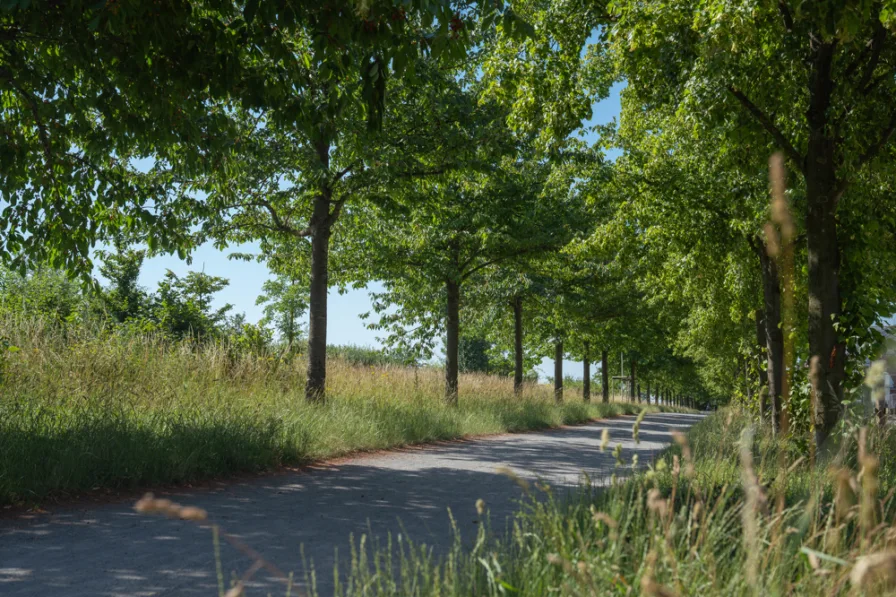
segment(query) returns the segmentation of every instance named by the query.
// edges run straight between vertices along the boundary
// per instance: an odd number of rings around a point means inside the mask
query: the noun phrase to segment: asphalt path
[[[473,538],[482,521],[474,505],[479,498],[486,502],[492,529],[506,528],[508,519],[519,509],[522,488],[500,469],[509,468],[522,478],[547,482],[556,494],[572,490],[586,472],[594,484],[606,484],[613,473],[623,474],[626,469],[618,469],[611,449],[599,451],[603,429],[610,430],[610,449],[621,443],[626,463],[636,454],[643,465],[670,442],[672,429],[685,430],[700,419],[702,415],[667,413],[647,415],[640,427],[639,444],[632,439],[633,417],[621,417],[547,431],[495,436],[357,456],[300,471],[218,483],[200,489],[178,490],[156,496],[204,509],[221,528],[283,570],[294,572],[299,580],[313,563],[321,596],[332,594],[334,562],[345,570],[352,536],[356,544],[361,535],[382,543],[398,534],[442,552],[453,541],[449,509],[463,538]],[[137,514],[131,500],[108,504],[58,508],[49,513],[0,520],[0,595],[11,597],[47,595],[86,596],[215,595],[218,581],[211,531],[191,522]],[[230,544],[222,541],[220,562],[226,580],[243,575],[253,562]],[[283,595],[283,584],[262,569],[247,583],[246,595]]]

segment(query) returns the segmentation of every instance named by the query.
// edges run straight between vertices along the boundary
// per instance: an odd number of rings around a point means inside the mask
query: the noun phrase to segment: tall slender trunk
[[[514,324],[514,391],[516,395],[521,395],[523,387],[523,339],[522,316],[522,297],[516,296],[513,300]]]
[[[446,333],[446,368],[445,373],[446,377],[445,394],[446,402],[450,405],[456,405],[458,401],[458,370],[459,326],[460,283],[451,278],[446,278],[447,302]]]
[[[765,350],[767,349],[767,344],[764,313],[758,313],[755,321],[756,327],[756,339],[758,350],[757,358],[759,383],[760,388],[767,386],[768,382],[767,375],[767,370],[764,370],[761,366],[763,359]]]
[[[608,359],[608,354],[607,350],[602,350],[601,356],[602,400],[605,403],[609,403],[609,382]]]
[[[808,328],[809,358],[818,357],[821,366],[816,380],[814,421],[816,448],[822,449],[840,417],[840,407],[843,395],[842,384],[845,373],[845,345],[839,341],[836,329],[841,312],[839,281],[840,259],[837,231],[837,205],[842,188],[837,178],[838,158],[837,141],[831,128],[828,114],[835,85],[831,75],[837,41],[825,42],[815,41],[812,53],[812,67],[809,83],[809,105],[806,113],[809,131],[804,167],[806,190],[806,232],[808,256]]]
[[[766,378],[768,387],[768,397],[771,414],[772,427],[775,432],[779,430],[782,407],[782,395],[784,368],[784,338],[781,323],[782,308],[781,301],[781,285],[776,261],[768,255],[767,249],[763,241],[756,244],[756,252],[759,258],[763,291],[764,312],[763,316],[767,362]]]
[[[584,353],[583,358],[583,400],[590,403],[591,381],[589,343],[585,340],[583,349]]]
[[[646,402],[649,406],[651,403],[651,391],[649,379],[646,383]]]
[[[744,357],[743,362],[743,368],[746,397],[749,404],[752,402],[752,389],[750,376],[749,371],[750,360],[748,357]]]
[[[765,317],[763,313],[758,313],[755,320],[756,326],[756,339],[759,352],[757,356],[758,360],[757,364],[758,366],[759,381],[758,396],[760,420],[764,421],[768,419],[769,390],[768,385],[767,364],[765,369],[762,368],[762,363],[767,354],[767,342],[765,324]]]
[[[637,394],[637,402],[640,404],[642,402],[642,398],[640,382],[638,382],[637,385],[636,396]]]
[[[554,394],[556,402],[562,402],[563,398],[563,344],[562,340],[557,340],[555,346],[554,381]]]
[[[636,384],[636,359],[632,356],[630,363],[630,398],[631,402],[635,402]]]
[[[330,195],[328,190],[315,197],[311,222],[312,237],[311,244],[311,267],[309,313],[308,355],[307,378],[305,392],[306,400],[313,402],[323,402],[326,398],[327,311],[329,242],[331,236]]]

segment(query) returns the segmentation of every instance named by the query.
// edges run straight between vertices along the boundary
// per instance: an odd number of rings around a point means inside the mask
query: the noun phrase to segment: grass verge
[[[871,430],[845,436],[838,456],[820,467],[809,463],[800,437],[776,441],[765,427],[754,427],[747,416],[731,410],[709,416],[643,474],[604,490],[583,487],[574,500],[560,503],[549,495],[533,496],[508,537],[494,537],[482,529],[472,548],[457,541],[448,554],[438,559],[426,548],[405,543],[355,556],[346,582],[336,593],[353,596],[646,595],[662,597],[681,595],[891,595],[896,588],[896,532],[894,503],[896,434]]]
[[[414,369],[391,366],[357,366],[338,359],[329,363],[328,403],[314,406],[303,401],[305,362],[237,351],[226,345],[200,345],[71,326],[63,328],[43,321],[8,318],[0,319],[0,338],[6,338],[17,350],[0,352],[0,505],[29,503],[101,488],[128,489],[159,484],[192,482],[234,473],[265,470],[354,452],[475,435],[536,429],[639,411],[639,406],[625,403],[583,403],[580,395],[568,391],[566,403],[556,405],[549,387],[532,385],[519,397],[513,397],[510,380],[493,376],[463,375],[459,408],[444,406],[442,371],[427,368]]]

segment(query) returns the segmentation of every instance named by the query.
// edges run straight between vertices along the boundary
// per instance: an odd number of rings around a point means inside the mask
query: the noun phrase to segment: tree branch
[[[856,166],[857,171],[867,164],[874,160],[877,156],[885,147],[896,132],[896,110],[891,115],[887,126],[882,132],[879,138],[867,148],[865,152],[860,156]],[[842,180],[835,191],[833,199],[835,204],[839,202],[849,185],[849,180]]]
[[[874,159],[886,145],[896,131],[896,110],[891,115],[889,122],[886,128],[882,131],[881,135],[875,143],[869,146],[867,150],[859,157],[858,168],[860,168]]]
[[[757,107],[747,96],[733,86],[729,86],[728,90],[766,130],[775,140],[781,149],[783,149],[790,159],[795,162],[802,172],[804,169],[804,158],[789,141],[781,131],[764,112]]]
[[[46,162],[46,167],[50,173],[51,179],[55,180],[52,175],[53,169],[52,150],[47,130],[40,115],[36,98],[30,93],[19,85],[13,76],[6,68],[0,67],[0,76],[8,82],[19,94],[29,106],[32,116],[38,129],[38,135],[44,151]]]
[[[440,169],[428,170],[424,170],[412,171],[401,173],[395,175],[396,178],[413,178],[418,177],[433,176],[442,174],[446,172],[447,168],[438,168]]]
[[[791,12],[785,0],[779,0],[778,7],[784,21],[785,27],[789,34],[793,31],[794,23],[793,17]]]
[[[857,85],[858,89],[863,90],[861,93],[866,93],[864,90],[870,83],[874,72],[879,62],[887,32],[878,19],[877,22],[873,36],[870,42],[871,56],[864,69],[863,74]]]
[[[333,206],[333,210],[329,213],[328,218],[328,224],[331,225],[339,219],[340,215],[343,207],[346,201],[346,198],[343,198],[332,202]]]
[[[340,180],[347,174],[353,170],[357,164],[352,164],[341,170],[336,173],[332,182],[334,183]]]

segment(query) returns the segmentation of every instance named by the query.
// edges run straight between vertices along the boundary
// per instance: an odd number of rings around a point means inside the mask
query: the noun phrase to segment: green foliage
[[[286,344],[288,350],[303,338],[304,332],[303,326],[299,320],[308,309],[308,289],[294,278],[281,275],[264,282],[262,286],[262,293],[256,300],[257,305],[264,305],[264,316],[260,324],[264,326],[272,326]]]
[[[123,323],[127,321],[137,319],[144,315],[148,305],[148,297],[144,290],[137,286],[141,268],[146,255],[145,251],[128,249],[119,250],[114,253],[106,252],[99,253],[102,261],[99,267],[100,274],[109,282],[109,286],[100,290],[99,296],[104,308],[105,314],[117,323]]]
[[[490,344],[486,339],[467,336],[461,336],[459,343],[458,365],[461,372],[477,372],[490,373],[491,369],[489,355]]]
[[[161,330],[177,338],[193,336],[201,339],[215,334],[226,319],[226,315],[233,307],[229,304],[217,309],[212,309],[213,295],[227,286],[229,282],[224,278],[208,275],[203,272],[189,272],[185,277],[180,277],[168,270],[159,285],[152,309],[154,319]]]
[[[62,272],[49,268],[33,270],[23,275],[17,272],[0,267],[0,311],[24,315],[39,313],[61,322],[77,315],[82,307],[82,297],[78,285]]]
[[[349,364],[364,367],[379,367],[392,366],[405,367],[417,364],[412,355],[406,355],[398,352],[356,345],[328,345],[327,350],[328,356]]]
[[[462,58],[472,39],[474,20],[485,28],[517,22],[511,10],[493,3],[409,1],[398,7],[390,0],[319,2],[308,0],[284,6],[267,0],[179,3],[138,3],[125,7],[80,1],[63,3],[38,0],[27,2],[4,1],[0,6],[0,63],[0,157],[5,206],[0,215],[0,259],[21,265],[39,263],[90,273],[92,244],[124,233],[137,235],[156,249],[186,254],[194,245],[188,226],[204,211],[195,201],[183,202],[169,192],[176,181],[166,173],[140,171],[134,161],[149,157],[177,165],[190,178],[219,167],[221,155],[230,149],[235,133],[231,107],[259,110],[282,106],[285,119],[305,123],[340,105],[349,105],[376,129],[381,124],[387,79],[414,76],[413,63],[420,54],[449,59]]]

